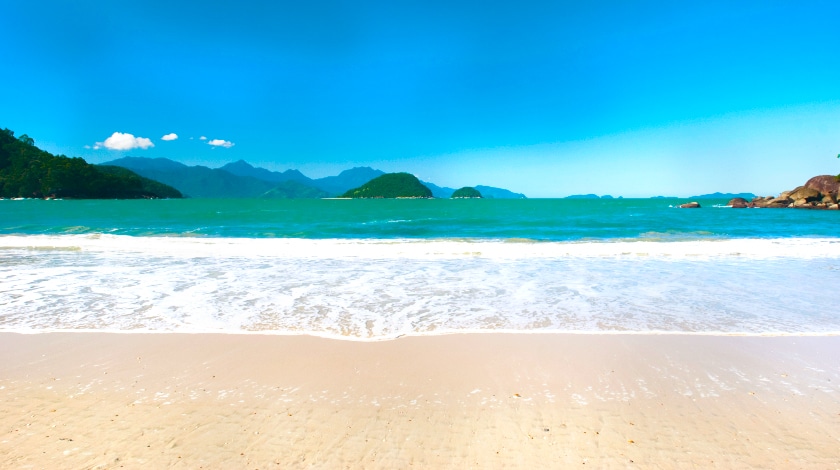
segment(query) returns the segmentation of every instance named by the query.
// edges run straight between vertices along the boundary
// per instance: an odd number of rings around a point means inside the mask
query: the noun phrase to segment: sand
[[[0,332],[0,467],[9,468],[496,468],[840,468],[840,337],[737,337],[661,335],[471,334],[408,338],[372,343],[333,340],[302,336],[67,333],[25,335]]]

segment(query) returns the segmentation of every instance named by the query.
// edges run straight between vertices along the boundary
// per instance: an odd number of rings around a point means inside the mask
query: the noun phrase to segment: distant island
[[[141,176],[125,168],[91,165],[80,158],[70,158],[63,155],[57,156],[36,147],[33,139],[24,134],[16,138],[13,131],[3,128],[0,132],[0,198],[56,198],[101,199],[179,198],[183,195],[175,188]]]
[[[481,193],[476,189],[472,187],[463,187],[453,192],[453,193],[450,197],[454,199],[475,198],[482,198]]]
[[[613,199],[613,196],[609,195],[599,196],[595,194],[583,194],[581,195],[571,195],[564,198],[565,199]],[[618,199],[622,199],[621,195]]]
[[[424,185],[413,175],[409,173],[390,173],[379,176],[359,187],[347,191],[340,197],[347,198],[433,198],[432,191]]]
[[[725,199],[740,198],[751,199],[757,196],[752,193],[725,193],[715,192],[715,193],[693,196],[687,199]]]
[[[650,199],[688,199],[692,200],[701,199],[724,199],[741,198],[750,199],[756,196],[752,193],[726,193],[716,192],[714,193],[704,194],[687,197],[673,196],[663,196],[661,195],[650,197]]]

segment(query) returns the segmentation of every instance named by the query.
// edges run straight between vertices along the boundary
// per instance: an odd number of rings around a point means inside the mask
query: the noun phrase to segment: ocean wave
[[[338,240],[142,237],[101,234],[54,236],[0,236],[0,331],[83,331],[304,334],[359,340],[389,339],[403,335],[430,335],[463,332],[572,332],[684,334],[832,334],[840,330],[840,316],[836,312],[836,286],[840,280],[840,239],[746,239],[682,242],[555,242],[444,240]]]
[[[283,238],[215,238],[154,236],[142,237],[96,233],[81,235],[0,235],[0,250],[115,252],[147,253],[187,257],[212,255],[217,256],[305,258],[357,258],[386,259],[393,258],[430,259],[476,257],[499,259],[589,257],[709,258],[734,257],[757,259],[778,258],[840,258],[840,238],[736,238],[732,239],[672,240],[651,234],[639,239],[619,239],[591,241],[542,241],[518,238],[493,240],[460,238],[454,239],[311,239]]]

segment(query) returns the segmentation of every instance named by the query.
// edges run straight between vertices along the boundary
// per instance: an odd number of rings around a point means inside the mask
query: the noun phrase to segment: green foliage
[[[348,191],[340,197],[353,198],[431,198],[432,194],[431,190],[420,182],[416,177],[408,173],[392,173],[382,175],[371,180],[360,187]]]
[[[482,198],[481,192],[472,187],[463,187],[453,192],[450,198]]]
[[[19,138],[14,138],[14,132],[4,128],[0,133],[0,197],[18,197],[103,198],[127,198],[180,197],[180,193],[172,188],[155,185],[130,172],[126,173],[103,171],[79,158],[53,155],[34,146],[34,140],[24,134]]]

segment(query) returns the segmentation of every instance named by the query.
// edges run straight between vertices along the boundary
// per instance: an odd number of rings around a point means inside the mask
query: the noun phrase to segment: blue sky
[[[0,84],[5,92],[0,104],[0,126],[31,135],[42,148],[98,163],[126,156],[164,157],[185,163],[215,167],[240,159],[274,170],[297,168],[311,177],[329,176],[354,166],[370,166],[386,171],[409,171],[434,184],[454,187],[481,184],[504,187],[536,198],[588,193],[631,196],[690,195],[718,191],[769,194],[796,187],[815,174],[840,174],[840,3],[799,1],[721,2],[612,1],[495,3],[429,0],[414,2],[246,2],[221,5],[205,2],[5,1],[0,19]]]

